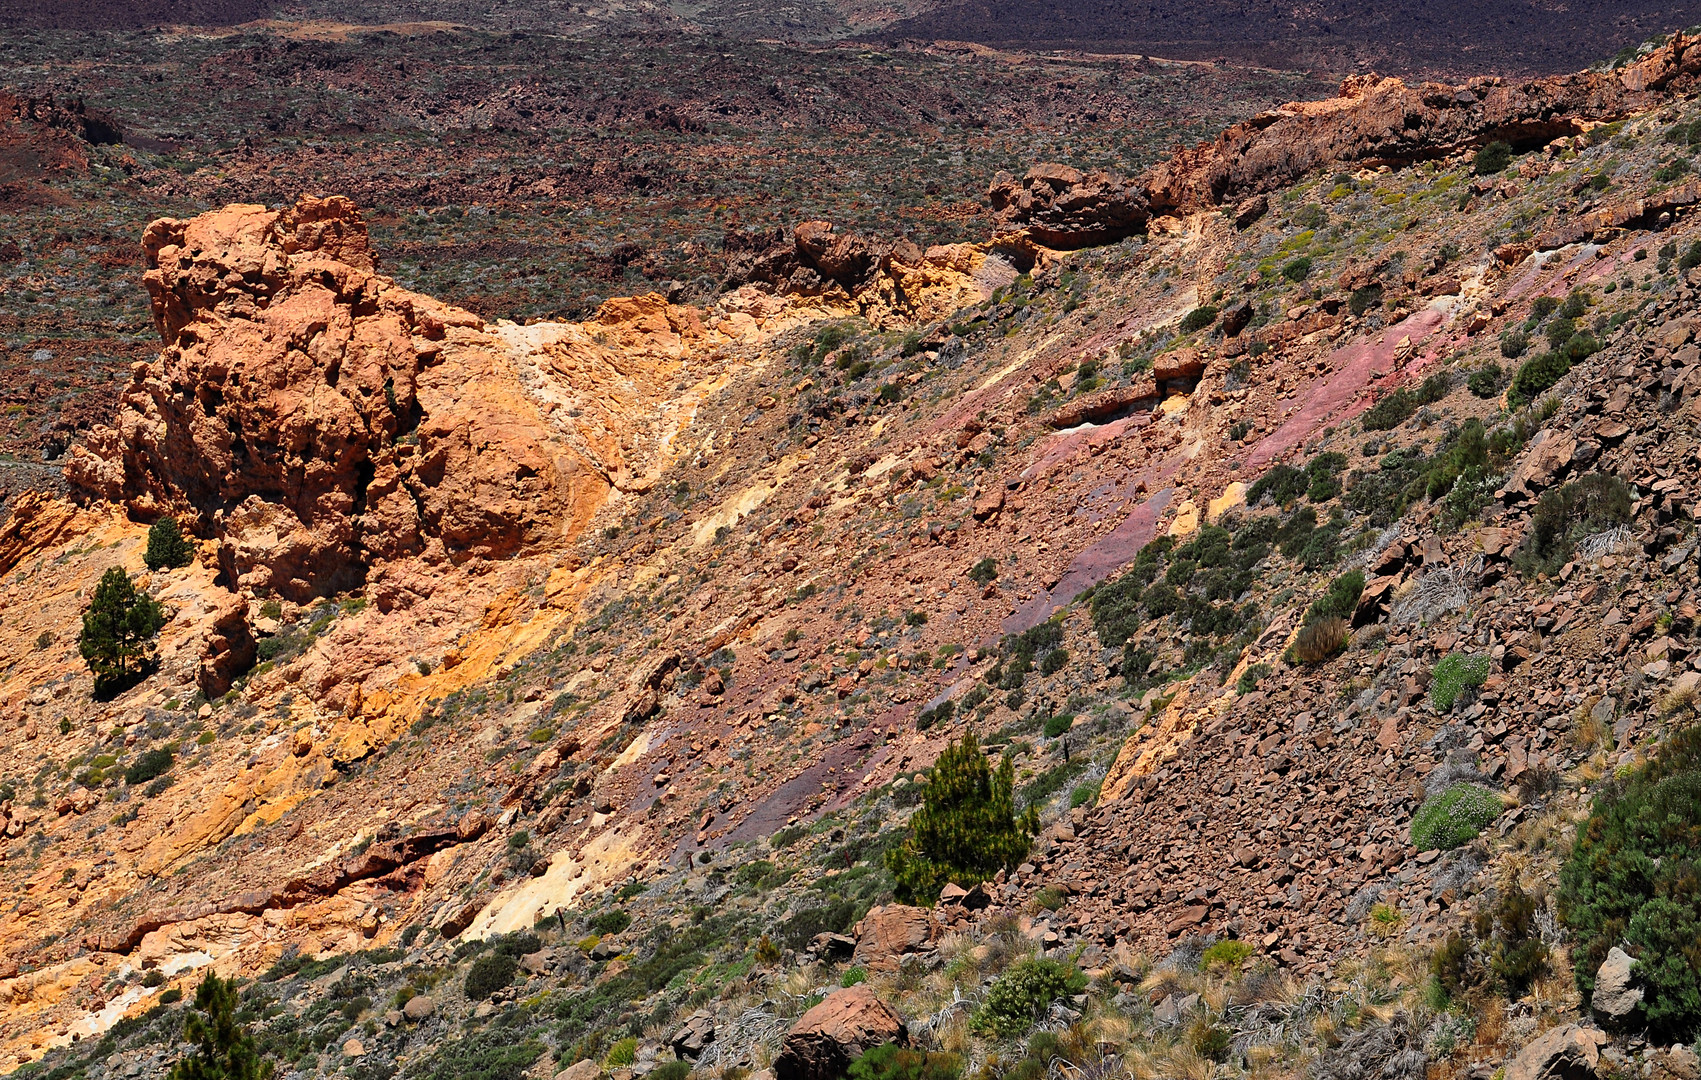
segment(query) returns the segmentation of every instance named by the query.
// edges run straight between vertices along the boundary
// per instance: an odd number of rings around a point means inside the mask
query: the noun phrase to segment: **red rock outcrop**
[[[988,194],[1000,225],[1009,228],[1025,227],[1030,237],[1049,247],[1064,249],[1111,242],[1142,231],[1151,214],[1146,194],[1138,183],[1099,169],[1084,173],[1066,165],[1050,163],[1033,166],[1020,180],[1003,171],[994,178]]]
[[[373,561],[421,554],[431,558],[502,557],[554,537],[576,496],[605,492],[607,480],[551,439],[548,424],[520,390],[507,351],[473,315],[408,291],[374,273],[364,224],[346,198],[306,199],[282,213],[240,204],[191,220],[157,220],[146,232],[147,284],[164,349],[154,364],[137,365],[113,426],[95,431],[68,464],[69,482],[88,495],[122,503],[137,518],[176,514],[200,534],[221,539],[220,561],[231,583],[297,600],[358,584]]]
[[[1019,181],[1005,173],[994,179],[989,194],[1001,226],[1025,230],[1035,242],[1066,249],[1115,240],[1143,230],[1150,216],[1206,210],[1286,188],[1309,173],[1326,168],[1371,168],[1443,158],[1497,140],[1528,146],[1582,133],[1657,105],[1668,96],[1689,94],[1701,81],[1701,38],[1681,34],[1630,67],[1519,81],[1486,76],[1458,85],[1428,82],[1412,86],[1398,79],[1359,74],[1344,81],[1337,98],[1285,104],[1227,129],[1213,142],[1182,150],[1134,181],[1096,170],[1087,174],[1060,163],[1035,166]]]

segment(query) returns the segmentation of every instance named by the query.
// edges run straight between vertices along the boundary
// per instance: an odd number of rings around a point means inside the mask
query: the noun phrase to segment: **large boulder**
[[[1638,961],[1614,945],[1598,969],[1591,1001],[1596,1012],[1612,1020],[1624,1020],[1642,1003],[1644,991],[1640,986],[1632,986],[1633,970]]]
[[[785,1038],[773,1065],[775,1080],[836,1080],[844,1075],[851,1061],[869,1049],[889,1043],[908,1044],[908,1029],[900,1016],[864,984],[833,993],[798,1019]]]
[[[938,936],[938,927],[927,909],[903,905],[885,905],[872,908],[858,924],[854,932],[857,939],[852,961],[875,970],[894,970],[903,955],[931,949]]]
[[[1552,1029],[1523,1048],[1507,1067],[1505,1080],[1594,1080],[1600,1049],[1609,1039],[1604,1032],[1574,1024],[1567,1024]]]
[[[998,173],[988,191],[1000,227],[1025,230],[1034,241],[1052,248],[1070,249],[1112,242],[1143,231],[1150,216],[1144,191],[1137,182],[1102,170],[1083,172],[1066,165],[1046,163],[1033,166],[1020,180],[1007,173]]]

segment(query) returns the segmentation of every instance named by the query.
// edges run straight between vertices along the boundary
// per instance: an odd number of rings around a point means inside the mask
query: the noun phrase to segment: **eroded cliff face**
[[[592,463],[554,438],[537,404],[523,392],[507,350],[474,316],[402,289],[374,272],[363,223],[347,199],[307,200],[285,213],[241,205],[191,221],[157,221],[143,238],[149,267],[145,277],[164,348],[155,364],[138,365],[114,426],[97,431],[73,456],[67,473],[73,485],[144,520],[174,513],[199,534],[220,540],[219,563],[234,587],[298,601],[359,586],[369,569],[412,556],[435,562],[502,557],[572,536],[607,495],[609,482]],[[380,588],[381,604],[396,599]]]

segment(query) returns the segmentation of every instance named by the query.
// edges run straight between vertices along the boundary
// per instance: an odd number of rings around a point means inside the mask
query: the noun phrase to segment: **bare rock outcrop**
[[[285,212],[240,204],[187,221],[157,220],[146,231],[147,285],[164,348],[156,362],[136,365],[113,426],[94,431],[68,464],[68,481],[87,495],[118,502],[141,520],[174,513],[200,535],[219,538],[221,564],[230,583],[298,600],[359,585],[373,562],[421,554],[433,560],[504,556],[551,538],[578,494],[600,495],[608,482],[551,440],[547,423],[520,389],[510,358],[476,316],[406,290],[375,273],[364,224],[348,199],[303,199]]]
[[[998,173],[988,192],[999,225],[1011,229],[1025,228],[1030,238],[1051,248],[1068,249],[1110,242],[1142,232],[1151,214],[1146,194],[1138,182],[1101,170],[1084,172],[1063,164],[1049,163],[1034,166],[1019,180],[1007,173]]]

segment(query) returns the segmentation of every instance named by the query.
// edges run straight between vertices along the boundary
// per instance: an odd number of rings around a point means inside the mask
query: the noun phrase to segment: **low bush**
[[[1539,355],[1523,363],[1513,377],[1507,396],[1507,403],[1514,408],[1522,407],[1559,382],[1569,371],[1571,360],[1567,354],[1556,349]]]
[[[1495,397],[1505,385],[1505,373],[1499,364],[1490,362],[1471,374],[1467,380],[1467,388],[1476,397],[1486,399]]]
[[[141,754],[124,772],[126,784],[133,786],[147,783],[163,775],[174,766],[174,754],[169,747],[156,747]]]
[[[1345,619],[1332,616],[1317,620],[1304,626],[1299,633],[1294,646],[1294,655],[1299,661],[1309,664],[1321,663],[1340,653],[1345,647],[1350,635],[1350,627]]]
[[[947,699],[933,707],[919,711],[916,718],[916,731],[925,731],[936,725],[942,725],[950,722],[955,713],[956,705],[952,699]],[[977,685],[976,690],[982,690]]]
[[[502,953],[493,953],[481,957],[473,963],[465,979],[465,992],[468,999],[476,1001],[488,1000],[494,993],[511,985],[517,966],[515,959]]]
[[[1215,967],[1230,969],[1236,969],[1253,954],[1254,950],[1250,944],[1236,939],[1224,939],[1213,944],[1205,949],[1200,959],[1200,968],[1207,971]]]
[[[1087,985],[1087,978],[1072,965],[1042,957],[1030,957],[1015,964],[992,984],[975,1019],[975,1027],[1001,1038],[1011,1038],[1027,1033],[1059,997],[1081,993]]]
[[[1525,541],[1514,555],[1513,562],[1523,573],[1553,572],[1569,559],[1578,539],[1629,522],[1633,506],[1632,494],[1627,484],[1616,476],[1604,473],[1589,473],[1560,487],[1545,490],[1537,501]]]
[[[1364,588],[1366,579],[1362,571],[1353,570],[1336,577],[1325,595],[1314,601],[1307,610],[1305,622],[1312,623],[1329,618],[1344,620],[1351,619]]]
[[[1046,718],[1044,732],[1047,738],[1056,738],[1066,733],[1071,729],[1074,719],[1073,714],[1061,713]]]
[[[1411,844],[1419,851],[1448,850],[1458,847],[1475,838],[1483,828],[1499,816],[1503,808],[1500,800],[1494,793],[1479,785],[1460,782],[1426,800],[1413,817],[1410,829]]]
[[[1182,319],[1180,325],[1180,332],[1184,334],[1196,332],[1212,325],[1217,319],[1219,311],[1216,307],[1207,305],[1190,310]]]
[[[1271,670],[1270,665],[1261,663],[1252,665],[1243,670],[1237,681],[1236,688],[1238,693],[1242,695],[1249,694],[1256,690],[1261,680],[1270,674]]]
[[[957,1080],[962,1071],[962,1059],[955,1053],[925,1051],[892,1044],[887,1044],[870,1049],[851,1062],[848,1071],[849,1080]]]
[[[1473,171],[1479,176],[1487,176],[1499,174],[1510,166],[1513,155],[1512,147],[1505,142],[1496,140],[1486,144],[1477,151],[1473,159]]]
[[[1286,280],[1296,283],[1304,281],[1310,274],[1313,266],[1313,260],[1309,257],[1303,256],[1287,262],[1281,269],[1281,274]]]
[[[1484,656],[1451,653],[1437,662],[1431,674],[1429,693],[1432,703],[1439,713],[1450,712],[1466,688],[1480,687],[1486,679],[1489,669],[1489,658]]]
[[[998,565],[996,560],[990,557],[986,557],[981,559],[972,566],[968,572],[969,579],[983,586],[990,583],[998,577]]]
[[[1701,905],[1701,878],[1695,853],[1701,849],[1701,727],[1690,726],[1669,737],[1648,762],[1621,780],[1610,781],[1597,790],[1590,816],[1578,836],[1560,877],[1559,914],[1578,942],[1572,950],[1577,987],[1586,995],[1592,994],[1596,972],[1612,946],[1621,945],[1637,960],[1636,973],[1644,987],[1643,1013],[1651,1035],[1663,1041],[1693,1039],[1701,1025]]]
[[[610,935],[620,933],[629,927],[633,921],[629,913],[621,909],[613,909],[598,914],[590,919],[589,926],[596,933],[600,935]]]

